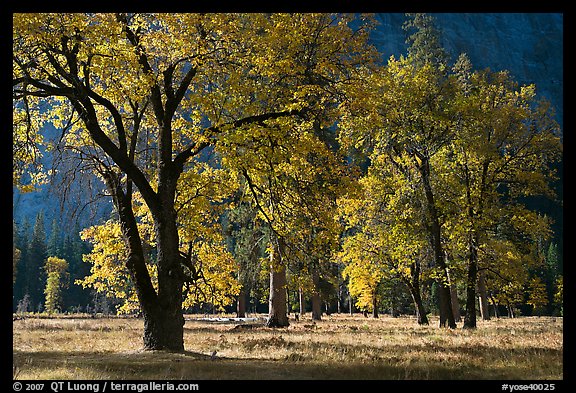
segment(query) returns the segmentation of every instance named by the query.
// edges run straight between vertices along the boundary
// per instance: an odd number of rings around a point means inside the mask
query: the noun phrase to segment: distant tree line
[[[90,266],[82,260],[82,256],[90,250],[90,245],[80,239],[79,234],[80,228],[69,230],[62,230],[70,224],[55,219],[50,223],[49,232],[47,230],[43,211],[39,211],[32,224],[28,218],[24,218],[22,223],[13,222],[13,247],[14,251],[13,278],[13,294],[12,299],[14,312],[41,312],[46,311],[48,301],[48,309],[52,311],[89,312],[100,306],[96,304],[93,292],[74,284],[75,280],[85,277],[90,271]],[[52,297],[55,293],[55,287],[60,292],[56,298]]]

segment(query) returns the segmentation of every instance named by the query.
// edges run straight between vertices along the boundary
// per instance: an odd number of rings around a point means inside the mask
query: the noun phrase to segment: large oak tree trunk
[[[267,327],[287,327],[289,324],[287,313],[286,292],[287,283],[286,274],[286,268],[282,261],[280,249],[281,245],[281,239],[273,245],[270,255],[270,264],[271,269],[270,274],[269,315],[266,324]]]
[[[157,248],[158,284],[158,299],[157,306],[148,315],[148,319],[145,323],[145,346],[150,349],[164,349],[176,351],[184,351],[183,332],[184,320],[182,306],[182,292],[184,281],[184,276],[182,268],[182,259],[179,248],[179,239],[176,222],[176,213],[173,208],[173,198],[168,195],[163,213],[155,217],[155,224]]]
[[[144,348],[148,350],[164,350],[181,352],[184,350],[183,335],[184,318],[182,314],[181,305],[174,306],[170,309],[163,309],[156,306],[154,311],[144,313]]]
[[[180,265],[179,242],[176,227],[175,212],[168,212],[162,220],[155,222],[158,251],[158,293],[154,288],[145,261],[142,242],[132,208],[132,202],[131,195],[123,191],[118,179],[110,172],[105,177],[106,184],[111,191],[114,204],[117,210],[128,255],[126,265],[134,284],[144,320],[144,334],[143,338],[144,348],[148,350],[161,350],[184,351],[183,332],[184,321],[181,304],[183,279]]]

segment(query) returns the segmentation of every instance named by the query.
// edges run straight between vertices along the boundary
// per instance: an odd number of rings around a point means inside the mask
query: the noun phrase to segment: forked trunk
[[[414,305],[416,312],[417,321],[419,325],[428,325],[429,323],[424,306],[422,301],[420,289],[419,282],[414,283],[407,285],[409,289]]]
[[[123,191],[112,174],[104,177],[108,187],[112,191],[113,201],[118,213],[122,233],[127,249],[128,257],[126,261],[126,265],[135,288],[144,319],[144,328],[143,345],[146,350],[160,350],[183,351],[183,331],[184,321],[181,304],[183,280],[181,271],[175,217],[167,214],[168,218],[175,220],[171,223],[164,220],[160,223],[156,223],[156,233],[158,241],[158,293],[154,288],[146,265],[141,239],[131,204],[131,196]]]

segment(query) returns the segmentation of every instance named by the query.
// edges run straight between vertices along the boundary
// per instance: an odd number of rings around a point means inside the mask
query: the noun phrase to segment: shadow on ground
[[[42,372],[45,378],[45,370],[52,370],[49,379],[113,379],[172,380],[176,379],[191,380],[261,380],[284,379],[345,379],[398,380],[421,379],[512,379],[526,375],[527,370],[521,366],[502,368],[494,367],[488,364],[480,368],[437,363],[395,363],[391,360],[366,362],[358,361],[344,363],[308,361],[297,356],[281,360],[246,359],[217,357],[213,358],[209,355],[189,351],[181,353],[138,351],[118,353],[70,352],[51,351],[37,352],[14,351],[13,358],[14,370],[17,378],[30,379]]]

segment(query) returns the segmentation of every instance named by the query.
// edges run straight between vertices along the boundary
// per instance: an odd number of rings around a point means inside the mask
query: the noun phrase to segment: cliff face
[[[442,32],[444,46],[454,61],[460,53],[467,53],[475,69],[489,68],[493,71],[508,70],[514,79],[521,84],[536,84],[537,94],[549,100],[556,110],[558,122],[562,125],[563,107],[563,14],[556,13],[435,13],[436,25]],[[406,53],[406,32],[401,28],[406,18],[403,13],[380,13],[375,16],[380,24],[372,36],[372,40],[382,53],[384,60],[392,55],[398,56]]]

